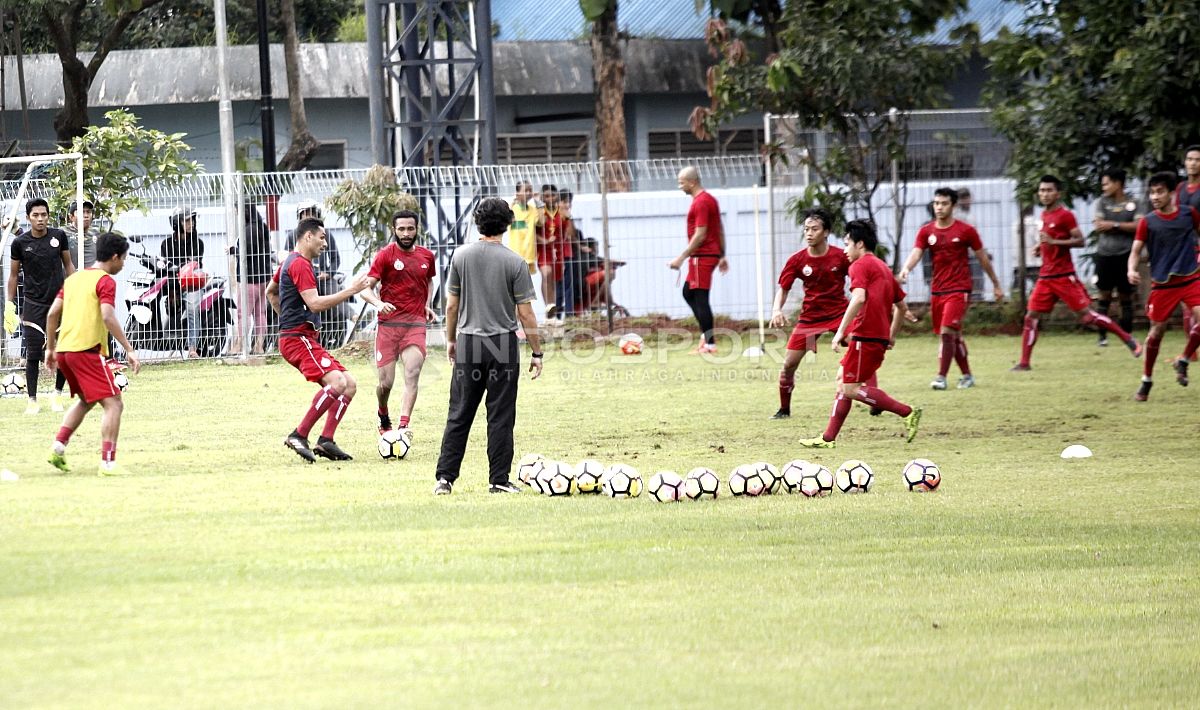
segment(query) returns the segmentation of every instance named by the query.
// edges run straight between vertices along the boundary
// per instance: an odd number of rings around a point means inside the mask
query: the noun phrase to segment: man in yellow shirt
[[[65,458],[66,447],[72,435],[95,404],[99,403],[103,410],[101,425],[101,459],[98,473],[103,476],[123,475],[128,472],[116,464],[116,446],[123,407],[120,389],[114,381],[114,371],[109,365],[108,338],[110,334],[124,349],[128,365],[135,374],[140,368],[140,363],[124,333],[115,311],[116,283],[113,277],[124,267],[129,245],[126,237],[105,232],[96,243],[96,263],[68,277],[51,305],[47,318],[46,367],[52,370],[59,366],[78,402],[68,410],[52,447],[49,462],[64,472],[69,470]]]
[[[532,201],[533,189],[530,181],[526,180],[516,184],[516,192],[511,204],[514,219],[508,230],[508,247],[522,257],[528,266],[531,275],[537,271],[537,252],[536,229],[540,214],[538,206]]]

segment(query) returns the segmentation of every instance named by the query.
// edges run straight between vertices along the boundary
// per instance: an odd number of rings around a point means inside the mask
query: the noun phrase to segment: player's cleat
[[[960,377],[956,386],[959,389],[968,389],[975,386],[975,380],[972,374],[967,374]]]
[[[491,484],[489,487],[489,493],[495,494],[502,493],[520,493],[521,491],[519,487],[511,482],[503,482],[505,483]]]
[[[947,389],[947,382],[946,377],[938,374],[930,384],[931,389],[941,391]]]
[[[59,395],[53,393],[50,397],[51,407],[51,411],[57,413],[61,413],[65,411],[60,399]]]
[[[689,353],[695,355],[716,354],[717,352],[717,346],[714,344],[710,344],[702,342],[693,350]]]
[[[438,479],[433,492],[434,495],[450,495],[452,492],[452,483],[444,479]]]
[[[548,306],[545,313],[547,320],[551,320],[555,318],[558,311],[557,306],[552,304],[553,305]]]
[[[1030,371],[1031,369],[1030,365],[1018,363],[1008,370],[1011,372],[1021,372]]]
[[[66,473],[70,470],[65,458],[65,455],[52,450],[48,458],[48,462],[60,471]]]
[[[316,455],[335,461],[345,461],[352,460],[352,456],[341,449],[334,440],[321,436],[312,450]]]
[[[40,406],[37,400],[30,399],[25,410],[25,415],[36,415],[40,413]]]
[[[1188,387],[1189,381],[1188,374],[1189,364],[1188,359],[1180,358],[1174,362],[1173,368],[1176,374],[1176,380],[1178,384],[1184,387]]]
[[[1135,401],[1143,402],[1147,401],[1153,384],[1153,382],[1147,381],[1142,381],[1140,386],[1134,397]]]
[[[770,419],[777,420],[790,418],[790,409],[781,408],[773,415]]]
[[[879,416],[883,413],[884,409],[877,407],[873,407],[869,409],[869,416]]]
[[[126,469],[115,462],[101,462],[98,467],[98,475],[104,477],[120,477],[133,475]]]
[[[308,463],[314,463],[316,459],[307,439],[294,430],[285,439],[284,445],[293,451]]]
[[[906,442],[911,443],[915,438],[917,434],[923,410],[919,407],[913,407],[910,415],[904,418],[904,422],[906,430]]]
[[[1108,342],[1107,338],[1106,333],[1101,333],[1098,340],[1097,345],[1099,347],[1108,347]]]
[[[1143,352],[1142,346],[1136,339],[1131,337],[1125,343],[1126,347],[1130,349],[1131,353],[1134,358],[1140,358]]]
[[[389,415],[378,415],[378,428],[380,435],[393,428]]]
[[[815,448],[832,449],[836,448],[836,441],[826,441],[821,436],[809,439],[803,439],[797,442],[799,446],[807,448]]]

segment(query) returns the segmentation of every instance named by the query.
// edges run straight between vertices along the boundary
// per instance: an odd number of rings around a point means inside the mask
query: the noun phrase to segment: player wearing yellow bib
[[[129,242],[122,236],[105,232],[96,244],[96,262],[89,268],[69,276],[51,306],[47,318],[46,367],[52,370],[58,364],[78,402],[68,410],[52,447],[49,462],[64,472],[69,470],[65,458],[66,447],[73,433],[97,402],[102,406],[100,476],[124,475],[128,472],[116,464],[116,447],[123,407],[120,390],[114,382],[113,371],[107,363],[109,334],[125,349],[127,363],[135,374],[140,368],[140,364],[120,325],[115,312],[116,283],[113,277],[123,269]]]
[[[507,232],[509,248],[524,259],[529,268],[530,274],[536,273],[537,267],[537,252],[536,229],[540,213],[538,207],[532,202],[533,192],[532,184],[528,180],[517,183],[515,195],[510,205],[514,219]]]

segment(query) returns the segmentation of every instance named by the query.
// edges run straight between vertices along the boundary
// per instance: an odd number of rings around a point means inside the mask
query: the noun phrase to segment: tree
[[[278,165],[280,171],[292,171],[304,169],[312,160],[321,145],[309,130],[303,95],[301,91],[298,53],[299,49],[299,39],[296,25],[295,4],[294,0],[281,0],[281,18],[284,28],[284,53],[288,92],[288,101],[290,117],[291,139],[288,149]]]
[[[624,110],[625,65],[622,54],[618,26],[618,0],[580,0],[580,6],[586,20],[592,23],[590,39],[593,69],[596,131],[599,155],[607,161],[624,161],[628,159],[628,151]],[[630,180],[623,165],[606,166],[604,178],[610,191],[628,191]]]
[[[391,240],[391,217],[397,211],[405,209],[420,213],[420,205],[416,198],[401,189],[394,170],[381,165],[372,165],[360,183],[349,177],[339,183],[325,203],[327,207],[340,216],[350,230],[356,245],[363,256],[356,270],[369,263],[377,251],[385,246]]]
[[[1195,90],[1195,77],[1200,76],[1200,0],[1132,3],[1114,0],[1066,0],[1054,3],[1029,3],[1029,13],[1018,31],[1004,31],[985,49],[991,64],[991,78],[984,98],[993,108],[992,119],[998,130],[1014,145],[1008,173],[1018,181],[1018,200],[1027,207],[1032,203],[1038,177],[1049,172],[1063,179],[1069,196],[1088,196],[1097,192],[1100,172],[1112,166],[1146,174],[1162,167],[1175,169],[1181,148],[1200,141],[1200,95]]]
[[[793,158],[808,168],[812,181],[806,195],[788,206],[793,213],[818,204],[834,214],[873,217],[872,198],[882,181],[890,179],[892,161],[904,162],[908,130],[907,110],[938,107],[945,99],[944,81],[966,59],[971,43],[971,27],[957,28],[954,37],[962,42],[949,47],[935,46],[925,39],[941,20],[951,18],[965,7],[967,0],[904,0],[883,3],[872,0],[849,0],[835,4],[816,0],[792,0],[787,2],[774,29],[780,49],[772,54],[756,50],[721,19],[710,20],[706,34],[711,53],[720,61],[708,71],[707,83],[711,105],[694,109],[691,119],[693,130],[700,138],[709,139],[723,121],[749,111],[796,115]],[[770,160],[786,160],[783,145],[768,146]]]
[[[45,27],[62,64],[63,74],[64,104],[54,117],[54,125],[58,141],[63,145],[83,134],[90,122],[88,115],[88,94],[94,78],[110,52],[117,47],[123,33],[139,14],[163,0],[104,0],[102,11],[96,12],[97,0],[30,0],[24,7],[40,11],[39,24]],[[102,24],[86,25],[100,35],[86,64],[79,56],[85,11],[89,11],[89,21]]]
[[[762,27],[766,53],[771,54],[779,50],[778,32],[782,15],[782,6],[780,0],[711,0],[712,8],[718,18],[735,21],[744,25]],[[697,13],[704,7],[704,0],[696,0]]]

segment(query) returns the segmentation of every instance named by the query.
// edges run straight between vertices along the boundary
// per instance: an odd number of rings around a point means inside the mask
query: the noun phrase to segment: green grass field
[[[447,405],[448,367],[432,350],[415,416],[416,446],[405,462],[382,462],[374,452],[373,368],[365,359],[348,363],[363,385],[338,438],[355,462],[306,466],[280,445],[313,392],[285,363],[241,368],[210,363],[146,368],[128,392],[119,459],[138,476],[117,481],[94,476],[99,420],[85,422],[68,454],[80,473],[59,475],[43,461],[59,416],[24,417],[22,400],[0,400],[1,464],[22,478],[0,486],[0,707],[793,707],[797,706],[986,707],[1194,707],[1200,687],[1200,483],[1197,473],[1197,386],[1179,388],[1164,362],[1150,403],[1132,402],[1141,368],[1120,345],[1098,350],[1092,335],[1049,334],[1037,345],[1033,373],[1008,373],[1019,344],[1013,337],[970,338],[978,389],[930,391],[937,342],[932,336],[907,337],[889,357],[880,382],[894,397],[926,407],[921,435],[906,446],[898,418],[852,413],[836,450],[807,456],[791,442],[821,432],[831,403],[835,363],[823,339],[818,363],[800,369],[791,421],[775,421],[777,366],[768,358],[710,364],[675,350],[634,359],[606,354],[549,357],[543,380],[522,383],[516,449],[573,461],[586,457],[631,463],[644,473],[709,465],[724,476],[737,464],[759,459],[866,460],[878,474],[872,494],[811,500],[793,496],[658,505],[649,500],[487,495],[482,412],[459,485],[449,499],[432,497],[432,473]],[[937,461],[945,474],[942,489],[926,496],[904,492],[898,475],[903,462],[920,455]],[[1063,462],[1058,453],[1069,443],[1087,444],[1095,458]],[[1177,330],[1163,345],[1164,359],[1182,346]]]

